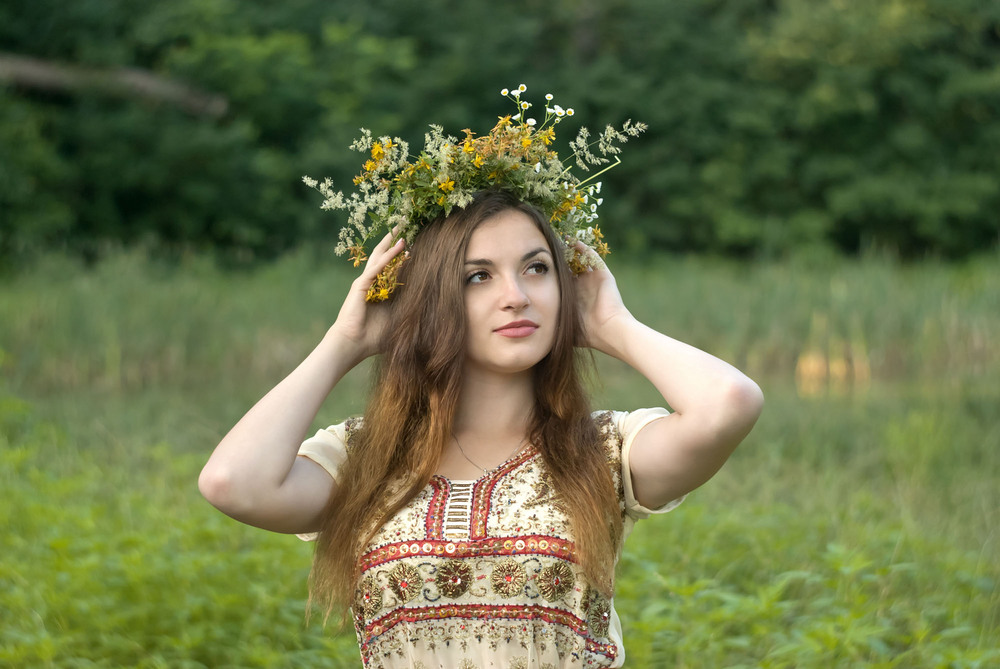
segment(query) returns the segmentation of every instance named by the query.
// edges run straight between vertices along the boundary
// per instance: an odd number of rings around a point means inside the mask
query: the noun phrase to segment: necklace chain
[[[471,464],[483,472],[484,475],[489,473],[490,470],[487,469],[478,464],[468,456],[454,432],[451,433],[456,443],[462,456]],[[511,458],[515,454],[519,452],[526,440],[526,438],[521,440],[518,445],[504,461],[505,462]]]

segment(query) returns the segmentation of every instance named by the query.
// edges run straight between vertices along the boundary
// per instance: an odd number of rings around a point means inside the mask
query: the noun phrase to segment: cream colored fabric
[[[452,481],[438,476],[376,534],[360,561],[362,572],[352,613],[365,667],[621,667],[624,661],[621,626],[612,602],[590,585],[572,557],[574,548],[569,523],[539,454],[530,447],[475,482]],[[619,496],[626,535],[638,519],[673,510],[681,499],[654,510],[643,507],[633,496],[627,457],[637,433],[651,422],[668,414],[664,409],[644,409],[632,412],[596,412],[594,416],[605,446]],[[322,430],[303,443],[299,453],[325,468],[334,479],[347,454],[349,437],[344,423]],[[451,494],[467,495],[471,491],[466,531],[456,533],[454,515],[446,519]]]

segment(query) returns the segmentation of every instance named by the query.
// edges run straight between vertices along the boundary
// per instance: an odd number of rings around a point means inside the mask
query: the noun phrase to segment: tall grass
[[[640,523],[622,559],[616,603],[625,625],[629,667],[982,667],[1000,665],[1000,389],[1000,290],[1000,269],[993,258],[957,267],[930,262],[904,267],[880,260],[744,265],[702,259],[662,258],[636,263],[611,256],[620,287],[635,314],[655,327],[731,360],[761,382],[769,402],[758,426],[724,469],[674,513]],[[56,256],[0,287],[0,667],[306,667],[359,665],[353,634],[303,626],[302,615],[311,547],[296,540],[240,526],[210,509],[195,490],[196,473],[214,444],[252,403],[301,359],[333,320],[353,272],[307,252],[251,272],[222,272],[197,256],[170,267],[136,254],[121,254],[90,270]],[[594,405],[626,409],[663,403],[651,386],[615,361],[600,359]],[[316,426],[362,411],[367,381],[364,368],[351,373],[326,402]]]

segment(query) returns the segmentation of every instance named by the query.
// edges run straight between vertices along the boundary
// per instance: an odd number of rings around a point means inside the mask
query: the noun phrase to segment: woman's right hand
[[[406,246],[402,238],[393,243],[394,230],[387,234],[373,249],[361,273],[353,282],[331,330],[357,347],[356,363],[376,353],[387,318],[387,313],[384,305],[365,301],[368,291],[377,276]]]

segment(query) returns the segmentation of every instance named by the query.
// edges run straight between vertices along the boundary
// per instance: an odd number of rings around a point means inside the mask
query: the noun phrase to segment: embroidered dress
[[[379,530],[361,557],[361,575],[352,609],[362,660],[366,668],[495,667],[553,669],[557,667],[621,667],[624,661],[621,626],[612,601],[591,586],[573,558],[573,540],[568,520],[538,452],[529,447],[475,481],[453,481],[439,475]],[[594,414],[618,492],[624,525],[623,541],[638,519],[672,510],[683,500],[679,499],[655,511],[640,506],[632,492],[627,456],[636,433],[649,422],[668,414],[664,409],[644,409],[629,413],[605,411]],[[351,434],[360,419],[329,427],[304,442],[298,453],[325,468],[335,478],[349,448]]]

